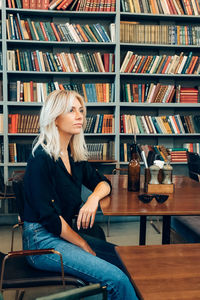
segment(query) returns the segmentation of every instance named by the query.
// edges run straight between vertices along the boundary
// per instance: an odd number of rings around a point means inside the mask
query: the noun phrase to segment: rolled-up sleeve
[[[89,162],[85,161],[83,164],[83,184],[89,189],[93,191],[98,184],[103,181],[107,182],[110,186],[110,189],[112,189],[111,183],[108,179],[92,166]]]
[[[53,180],[51,172],[51,166],[47,158],[43,155],[37,155],[30,160],[28,164],[24,180],[25,188],[25,219],[31,220],[30,211],[30,206],[33,210],[33,215],[37,217],[38,221],[50,232],[56,235],[61,235],[61,221],[59,217],[60,212],[60,208],[55,204],[59,201],[55,201],[56,195],[54,188]],[[26,200],[29,208],[26,215]]]

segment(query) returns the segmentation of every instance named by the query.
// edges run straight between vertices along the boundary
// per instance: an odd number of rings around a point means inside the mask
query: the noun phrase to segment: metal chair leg
[[[108,216],[107,225],[107,237],[111,236],[110,235],[110,216]]]
[[[161,232],[159,228],[157,227],[152,219],[150,219],[150,223],[151,225],[158,234],[161,234]],[[156,217],[157,221],[158,226],[159,224],[159,219],[160,218]]]

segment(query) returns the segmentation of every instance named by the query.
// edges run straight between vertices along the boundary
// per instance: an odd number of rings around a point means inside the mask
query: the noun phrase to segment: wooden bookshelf
[[[109,173],[115,168],[128,163],[120,162],[120,144],[133,142],[133,133],[120,133],[120,115],[151,116],[155,117],[177,115],[200,115],[200,103],[178,103],[173,100],[169,103],[123,102],[122,87],[127,84],[158,84],[195,88],[200,85],[200,74],[144,73],[121,73],[120,70],[125,56],[128,50],[140,56],[178,55],[182,52],[187,56],[191,51],[194,56],[199,56],[199,45],[190,43],[186,44],[167,44],[155,39],[153,44],[149,39],[144,42],[131,41],[131,43],[120,40],[120,22],[134,22],[144,26],[151,26],[152,30],[157,26],[173,26],[174,30],[181,26],[199,26],[200,15],[179,14],[166,14],[136,11],[134,12],[122,11],[121,0],[116,0],[116,10],[91,11],[32,9],[15,8],[6,6],[6,1],[2,1],[1,18],[2,39],[0,39],[2,63],[2,71],[0,68],[0,79],[3,83],[3,101],[0,101],[0,113],[4,114],[3,123],[3,131],[0,135],[0,143],[4,143],[4,161],[0,162],[6,181],[14,169],[24,169],[27,162],[9,162],[9,144],[13,143],[20,144],[28,144],[32,142],[36,135],[35,133],[9,133],[8,124],[8,114],[39,114],[45,94],[52,84],[75,88],[83,89],[82,84],[86,85],[90,84],[93,92],[98,90],[97,84],[113,87],[106,90],[110,98],[105,101],[86,102],[88,116],[93,116],[98,114],[114,116],[114,131],[110,133],[85,133],[87,143],[103,143],[114,142],[114,157],[110,159],[99,160],[105,169],[109,165]],[[7,39],[6,20],[18,15],[22,21],[29,19],[34,22],[49,22],[55,24],[68,24],[92,25],[98,23],[102,25],[109,36],[111,41],[86,41],[82,42],[75,40],[57,40]],[[41,67],[37,72],[31,69],[19,71],[19,66],[13,68],[7,65],[7,51],[17,54],[16,49],[20,53],[37,51],[44,54],[48,52],[54,55],[60,53],[70,54],[77,53],[85,55],[99,52],[104,65],[106,54],[112,54],[113,60],[108,63],[105,71],[87,69],[76,71],[68,69],[57,70],[53,68],[49,70]],[[169,148],[182,147],[184,143],[199,143],[200,132],[175,134],[157,133],[137,133],[137,142],[141,144],[158,145],[164,145]],[[15,100],[17,81],[21,84],[33,82],[35,86],[42,83],[38,88],[43,90],[41,96],[33,101],[19,101]],[[183,162],[173,163],[175,174],[187,174],[187,164]],[[111,39],[110,24],[115,24],[115,40]],[[88,90],[87,99],[89,96],[90,90]]]

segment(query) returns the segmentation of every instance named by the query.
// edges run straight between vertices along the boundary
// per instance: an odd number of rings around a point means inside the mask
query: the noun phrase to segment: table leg
[[[140,232],[139,241],[139,245],[145,245],[146,239],[146,216],[140,216]]]
[[[163,223],[162,238],[162,244],[170,244],[170,230],[171,220],[171,216],[170,216],[166,215],[168,216],[163,216]]]

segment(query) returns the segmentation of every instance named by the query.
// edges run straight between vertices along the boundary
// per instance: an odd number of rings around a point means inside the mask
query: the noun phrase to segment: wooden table
[[[138,199],[138,192],[129,192],[127,189],[127,175],[106,175],[111,180],[112,186],[112,191],[111,195],[106,197],[100,201],[100,204],[103,214],[109,216],[140,216],[140,245],[144,245],[146,236],[146,216],[163,216],[162,244],[166,244],[170,243],[170,217],[177,215],[200,215],[200,183],[193,180],[188,177],[182,176],[173,176],[173,182],[175,186],[174,193],[170,195],[167,201],[160,205],[154,198],[149,204],[145,204]],[[140,194],[144,192],[142,187],[143,185],[143,178],[141,184]]]
[[[146,300],[191,300],[196,300],[200,299],[200,244],[175,244],[171,245],[159,245],[137,246],[120,246],[115,248],[119,256],[126,268],[129,274],[133,284],[140,298]]]

